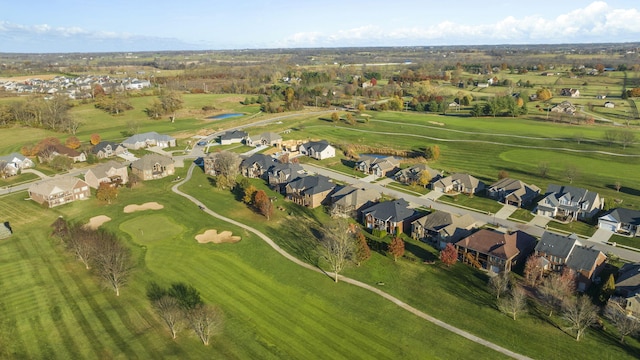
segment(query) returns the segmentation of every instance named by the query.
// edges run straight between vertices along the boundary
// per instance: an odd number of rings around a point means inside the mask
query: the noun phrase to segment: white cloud
[[[473,26],[449,21],[444,21],[433,25],[422,27],[400,28],[388,30],[380,26],[364,26],[356,28],[339,30],[332,33],[298,33],[283,40],[279,45],[287,47],[306,46],[338,46],[346,44],[375,45],[392,45],[398,42],[417,45],[430,43],[469,44],[582,42],[605,42],[636,41],[640,36],[640,10],[633,8],[616,10],[603,1],[595,1],[585,7],[555,16],[527,16],[519,18],[510,16],[495,22]]]

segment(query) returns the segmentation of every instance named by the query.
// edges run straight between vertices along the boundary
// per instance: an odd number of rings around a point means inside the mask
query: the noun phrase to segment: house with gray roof
[[[378,191],[371,189],[367,189],[348,185],[340,188],[331,195],[331,210],[332,214],[338,214],[354,218],[360,222],[362,210],[376,203],[382,195]]]
[[[535,248],[535,254],[545,258],[549,263],[545,270],[560,272],[566,267],[574,271],[576,275],[576,283],[578,291],[583,292],[596,280],[603,268],[607,258],[604,253],[594,248],[585,246],[580,242],[575,234],[567,236],[562,235],[545,231]]]
[[[364,173],[368,174],[372,174],[378,177],[383,177],[393,172],[397,169],[400,164],[400,160],[398,158],[391,156],[382,156],[362,155],[355,165],[356,169]]]
[[[49,208],[69,203],[78,200],[84,200],[89,198],[91,194],[89,185],[84,181],[75,177],[67,176],[58,176],[33,183],[28,189],[29,197],[38,203]]]
[[[176,147],[176,139],[168,135],[160,134],[156,132],[146,132],[148,133],[137,134],[125,139],[121,144],[127,148],[135,150],[143,148],[157,146],[161,148],[172,147]]]
[[[109,141],[101,141],[93,147],[92,152],[97,158],[102,159],[111,157],[119,155],[124,153],[128,150],[121,144]]]
[[[244,131],[236,130],[231,130],[233,131],[228,131],[220,135],[219,140],[220,144],[223,145],[227,145],[237,143],[242,143],[248,137],[248,133]]]
[[[315,208],[325,203],[329,195],[335,187],[335,184],[331,183],[329,178],[321,175],[314,176],[308,176],[298,177],[286,184],[285,189],[286,199],[300,205],[312,208]]]
[[[446,177],[432,183],[432,190],[447,193],[453,193],[474,194],[485,189],[485,184],[478,179],[468,174],[460,173],[456,173]]]
[[[441,176],[441,172],[430,168],[427,164],[421,163],[412,166],[408,168],[403,169],[394,174],[394,180],[398,182],[406,184],[410,184],[419,183],[422,173],[426,171],[429,179],[429,183],[438,180]]]
[[[263,178],[266,174],[269,168],[270,168],[277,163],[275,159],[272,156],[258,153],[256,153],[242,160],[240,164],[240,171],[243,176],[250,178]]]
[[[363,222],[367,229],[386,231],[387,233],[397,235],[409,230],[411,221],[415,220],[417,213],[412,209],[410,209],[407,201],[403,199],[387,201],[380,202],[362,210]]]
[[[471,214],[465,214],[461,216],[456,215],[443,211],[435,211],[419,218],[411,223],[411,234],[412,238],[433,244],[439,248],[444,249],[447,243],[454,243],[465,237],[470,235],[475,227],[476,221]]]
[[[487,195],[488,197],[503,203],[519,207],[525,207],[532,203],[540,193],[540,189],[536,186],[527,184],[519,180],[507,178],[504,178],[490,185],[490,186],[487,190]]]
[[[320,141],[312,141],[299,145],[298,149],[301,154],[306,155],[317,160],[321,160],[334,157],[336,156],[336,149],[332,146],[325,139]]]
[[[4,168],[0,169],[0,173],[5,177],[17,175],[21,170],[34,167],[35,165],[32,160],[18,153],[15,152],[8,155],[0,157],[0,165],[4,164]]]
[[[297,177],[303,173],[303,169],[300,164],[292,163],[281,163],[277,162],[268,169],[266,174],[268,183],[271,188],[279,192],[284,192],[287,183]]]
[[[628,315],[634,316],[639,319],[640,315],[640,263],[629,263],[623,265],[619,271],[615,285],[615,294],[610,301],[616,301],[624,308]]]
[[[139,159],[131,163],[132,174],[136,175],[142,181],[158,179],[175,174],[174,159],[158,154],[154,153],[145,155]]]
[[[590,219],[594,216],[603,208],[604,204],[598,193],[593,192],[586,189],[569,186],[550,184],[547,189],[544,198],[538,202],[536,212],[539,215],[557,218],[567,221],[582,220],[586,220]]]
[[[248,146],[279,146],[282,142],[282,138],[279,134],[271,132],[266,132],[259,135],[248,136],[245,140],[245,144]]]
[[[88,170],[85,174],[85,181],[91,187],[97,189],[100,185],[100,183],[107,183],[119,186],[128,183],[128,165],[112,160],[96,166]]]
[[[640,236],[640,211],[623,208],[617,208],[612,210],[611,210],[604,215],[598,218],[598,226],[600,229],[604,229],[615,232],[626,234],[632,236]]]

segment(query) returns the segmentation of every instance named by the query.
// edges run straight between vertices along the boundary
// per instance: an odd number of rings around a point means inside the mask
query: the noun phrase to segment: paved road
[[[509,230],[521,230],[539,238],[546,231],[545,227],[537,225],[533,222],[526,224],[500,218],[492,214],[485,214],[457,207],[444,203],[434,201],[428,198],[415,196],[389,188],[383,186],[377,183],[370,183],[358,178],[328,169],[315,166],[308,164],[302,164],[303,168],[311,173],[316,173],[346,183],[359,187],[376,190],[381,193],[388,194],[397,198],[403,198],[414,205],[426,207],[459,215],[468,214],[472,215],[477,221],[477,223],[485,223],[494,224],[501,228]],[[640,253],[633,251],[609,245],[605,243],[608,237],[601,232],[589,239],[581,239],[580,241],[586,246],[590,246],[605,253],[609,252],[623,259],[636,262],[640,262]]]
[[[343,276],[338,276],[341,281],[357,286],[370,291],[386,299],[417,316],[467,339],[479,344],[516,359],[525,360],[530,360],[531,358],[517,353],[458,328],[446,323],[427,314],[417,309],[395,297],[371,285]],[[221,215],[211,210],[203,203],[196,198],[179,190],[180,186],[191,179],[194,170],[197,166],[193,163],[189,169],[186,177],[181,181],[172,187],[173,192],[188,199],[208,214],[214,217],[244,229],[255,234],[280,254],[290,261],[309,270],[324,274],[333,279],[335,274],[331,272],[327,272],[314,266],[302,261],[288,253],[284,250],[265,234],[250,226]]]

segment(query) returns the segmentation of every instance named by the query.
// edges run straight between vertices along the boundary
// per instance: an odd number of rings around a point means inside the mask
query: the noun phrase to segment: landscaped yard
[[[535,217],[530,210],[526,209],[518,208],[510,217],[509,215],[509,219],[513,219],[518,220],[522,222],[527,222],[531,221]]]
[[[609,240],[610,243],[614,243],[627,246],[632,247],[639,250],[640,252],[640,238],[636,237],[629,237],[615,234],[614,233]]]
[[[592,236],[595,233],[596,229],[595,227],[584,222],[578,221],[573,221],[566,224],[551,220],[547,225],[549,228],[561,231],[567,233],[574,233],[588,237]]]
[[[427,188],[422,186],[416,185],[414,186],[401,183],[394,181],[386,184],[385,186],[391,188],[407,193],[413,195],[418,196],[425,195],[431,191]]]
[[[491,213],[495,214],[498,210],[499,211],[504,205],[492,199],[476,196],[470,196],[463,194],[456,195],[446,195],[442,196],[437,200],[443,202],[452,204],[452,205],[475,209],[482,212]]]

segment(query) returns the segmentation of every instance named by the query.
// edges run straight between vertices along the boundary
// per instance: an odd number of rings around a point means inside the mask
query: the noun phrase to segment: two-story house
[[[532,203],[539,194],[540,190],[537,186],[527,184],[519,180],[507,178],[503,178],[490,186],[487,190],[487,196],[491,198],[509,205],[520,207],[525,207]]]
[[[536,214],[551,217],[556,217],[566,221],[583,220],[591,219],[594,216],[603,208],[604,204],[599,195],[599,194],[588,190],[571,186],[567,186],[551,184],[547,189],[544,198],[537,203]]]

